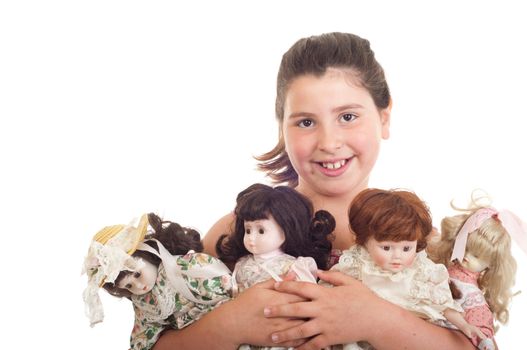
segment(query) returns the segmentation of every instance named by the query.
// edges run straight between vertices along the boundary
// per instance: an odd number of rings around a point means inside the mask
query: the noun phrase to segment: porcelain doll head
[[[138,295],[144,294],[151,290],[157,278],[157,270],[161,261],[159,257],[149,252],[142,250],[136,250],[131,256],[138,262],[136,270],[122,270],[113,283],[104,283],[103,288],[113,295],[120,297],[129,297],[133,294]],[[162,221],[160,217],[152,213],[148,214],[148,222],[154,231],[145,236],[144,243],[158,250],[157,243],[148,239],[157,239],[172,255],[181,255],[185,254],[190,250],[201,252],[203,247],[199,233],[195,230],[183,227],[174,222],[166,221]]]
[[[325,211],[314,212],[311,201],[290,187],[282,186],[273,187],[261,184],[254,184],[238,194],[234,213],[236,217],[233,234],[221,236],[216,245],[216,249],[220,258],[227,263],[234,263],[240,258],[249,254],[265,254],[265,251],[257,250],[256,245],[251,246],[251,240],[255,241],[271,232],[270,246],[262,245],[273,254],[281,252],[295,257],[302,256],[310,256],[314,258],[320,268],[325,268],[331,248],[329,237],[336,225],[333,216]],[[252,235],[257,235],[253,239]]]
[[[244,245],[247,250],[254,255],[264,257],[262,258],[272,257],[282,253],[281,247],[285,240],[285,235],[283,230],[273,217],[270,214],[267,219],[262,219],[251,221],[244,221],[244,227],[245,231],[244,240]]]
[[[158,267],[161,262],[160,258],[149,252],[137,249],[141,242],[157,250],[157,243],[150,239],[157,239],[171,254],[178,255],[185,254],[190,250],[200,251],[203,249],[198,232],[192,229],[182,227],[178,224],[162,220],[155,214],[144,214],[136,227],[132,224],[107,226],[101,230],[94,236],[84,263],[84,270],[88,276],[88,285],[84,292],[86,311],[92,325],[103,320],[102,304],[98,295],[99,287],[102,287],[114,296],[123,297],[129,297],[133,294],[141,295],[150,291],[156,282]],[[148,232],[149,224],[153,230]]]
[[[496,320],[504,324],[508,321],[509,316],[508,307],[511,299],[516,271],[516,262],[511,253],[511,236],[500,219],[499,213],[488,205],[481,205],[481,200],[472,199],[468,209],[453,208],[464,212],[463,214],[446,217],[441,220],[441,240],[431,245],[429,249],[429,254],[432,260],[446,265],[459,264],[470,271],[479,273],[478,285],[483,292]],[[452,261],[453,252],[456,241],[460,233],[467,224],[482,213],[486,213],[476,225],[467,231],[466,244],[460,258]]]
[[[384,190],[372,188],[364,190],[357,195],[350,205],[348,213],[350,227],[356,236],[356,243],[365,247],[376,264],[385,270],[397,272],[412,265],[417,252],[423,250],[426,246],[426,239],[432,230],[432,220],[426,205],[412,192],[400,190]]]

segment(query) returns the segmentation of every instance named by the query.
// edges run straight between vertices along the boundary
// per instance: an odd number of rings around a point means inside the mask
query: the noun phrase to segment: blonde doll
[[[135,321],[130,340],[132,350],[148,350],[152,348],[163,331],[167,329],[182,329],[195,321],[218,305],[230,299],[230,271],[221,261],[208,255],[197,252],[202,250],[199,233],[193,229],[181,227],[178,223],[163,221],[154,213],[142,217],[137,227],[130,225],[116,225],[105,227],[95,235],[84,263],[84,269],[88,275],[88,285],[84,293],[87,314],[90,319],[92,326],[103,319],[102,305],[97,292],[101,286],[111,294],[118,297],[125,297],[131,300],[134,308]],[[153,228],[153,232],[146,233],[149,225]]]
[[[361,281],[379,296],[414,313],[422,318],[438,324],[444,324],[448,320],[469,337],[476,336],[481,338],[485,337],[478,329],[465,321],[461,313],[463,309],[453,300],[448,283],[448,274],[445,266],[433,262],[427,258],[425,251],[427,237],[432,232],[432,220],[425,204],[412,192],[397,190],[390,191],[372,188],[364,190],[357,195],[350,205],[348,213],[350,227],[356,236],[356,245],[343,252],[339,262],[331,269],[346,273]],[[361,342],[344,345],[344,349],[371,349],[370,345]]]
[[[477,199],[473,197],[468,209],[456,209],[464,212],[463,214],[447,217],[441,221],[441,240],[433,244],[429,248],[430,255],[433,260],[446,265],[458,300],[464,309],[466,320],[480,329],[489,340],[481,342],[473,336],[472,343],[481,349],[486,347],[492,349],[492,345],[484,344],[493,338],[497,327],[497,323],[506,324],[509,318],[508,306],[511,300],[516,270],[516,263],[511,253],[511,235],[520,239],[525,232],[525,225],[513,214],[507,211],[499,212],[488,205],[481,205],[481,198]],[[521,247],[526,250],[525,245],[519,240]]]

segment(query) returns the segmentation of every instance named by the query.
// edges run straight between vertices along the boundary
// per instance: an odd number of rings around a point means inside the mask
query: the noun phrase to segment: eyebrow
[[[338,113],[346,110],[353,109],[362,109],[365,107],[359,104],[354,103],[352,104],[348,104],[336,107],[337,108],[332,109],[331,113]],[[304,112],[292,112],[288,117],[288,119],[292,119],[304,117],[313,117],[317,114],[314,113]]]

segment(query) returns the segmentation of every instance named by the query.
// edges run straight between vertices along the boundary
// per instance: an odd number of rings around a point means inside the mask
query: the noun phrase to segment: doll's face
[[[398,272],[412,265],[416,256],[417,241],[401,241],[397,242],[391,241],[378,241],[371,237],[367,242],[365,246],[375,264],[382,268],[384,270],[394,272]]]
[[[473,272],[481,272],[486,269],[490,266],[490,261],[487,259],[482,257],[478,257],[472,254],[473,253],[466,252],[462,262],[461,263],[462,266],[467,269]]]
[[[143,266],[135,272],[129,274],[120,280],[117,286],[122,289],[126,289],[135,295],[142,295],[147,293],[152,289],[156,282],[158,273],[158,268],[150,262],[140,259],[138,259],[143,261]]]
[[[280,246],[282,245],[285,240],[285,235],[282,229],[271,215],[268,219],[252,221],[245,221],[244,224],[245,231],[244,240],[244,245],[248,251],[255,255],[259,255],[263,257],[270,257],[281,252]]]

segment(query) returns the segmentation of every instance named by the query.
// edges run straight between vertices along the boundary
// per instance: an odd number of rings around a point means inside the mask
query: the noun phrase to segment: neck
[[[281,249],[277,249],[275,250],[270,252],[259,254],[253,254],[254,258],[256,259],[267,260],[283,254],[284,254],[282,250]]]

